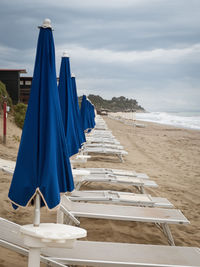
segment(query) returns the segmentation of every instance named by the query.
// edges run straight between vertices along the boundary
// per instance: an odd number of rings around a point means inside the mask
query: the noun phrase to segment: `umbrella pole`
[[[34,218],[34,227],[39,227],[40,223],[40,203],[41,201],[39,193],[37,191],[35,199],[35,203]]]
[[[40,252],[41,248],[40,245],[35,245],[35,244],[31,246],[31,244],[29,248],[28,267],[39,267],[40,265]],[[35,202],[34,219],[33,226],[35,227],[39,227],[40,223],[40,203],[41,201],[39,193],[37,191],[35,198]]]

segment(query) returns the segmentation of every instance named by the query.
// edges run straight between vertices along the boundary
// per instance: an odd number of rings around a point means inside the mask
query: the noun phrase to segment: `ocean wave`
[[[174,114],[165,112],[151,112],[149,113],[136,113],[136,119],[142,121],[153,122],[168,125],[184,128],[186,128],[200,130],[200,113],[196,114],[196,116],[192,116],[192,115],[188,113],[186,117],[186,113],[178,113]]]

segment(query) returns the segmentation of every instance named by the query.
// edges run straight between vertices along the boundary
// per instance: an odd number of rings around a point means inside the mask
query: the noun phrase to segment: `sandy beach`
[[[132,169],[138,172],[145,172],[160,186],[156,189],[146,190],[153,196],[158,196],[167,198],[178,209],[180,209],[190,222],[190,225],[174,225],[170,226],[176,245],[183,246],[193,246],[200,247],[200,140],[200,131],[183,129],[151,123],[143,123],[147,126],[143,128],[134,127],[115,120],[104,117],[109,128],[124,147],[128,154],[125,158],[125,163],[120,163],[118,158],[112,157],[94,157],[85,164],[78,165],[84,167],[108,167],[126,169]],[[132,243],[166,245],[168,244],[166,239],[160,230],[154,225],[149,223],[131,222],[114,221],[87,219],[81,219],[81,227],[87,229],[88,233],[87,240],[104,241],[125,242]],[[33,213],[33,208],[13,210],[7,196],[12,176],[4,172],[0,171],[0,199],[1,203],[0,212],[0,216],[20,224],[32,223]],[[16,160],[21,132],[13,123],[12,120],[8,120],[8,128],[7,145],[2,145],[2,132],[0,139],[0,158],[11,160]],[[0,267],[24,267],[27,263],[27,258],[0,247]],[[136,192],[134,188],[118,185],[109,187],[104,184],[99,185],[92,183],[86,189],[114,189],[118,190]],[[41,222],[56,222],[56,211],[50,212],[42,208]],[[2,125],[2,120],[0,120],[0,125]]]

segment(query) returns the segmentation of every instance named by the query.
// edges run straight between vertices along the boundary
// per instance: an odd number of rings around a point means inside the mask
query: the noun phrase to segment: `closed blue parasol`
[[[55,56],[53,36],[51,27],[44,23],[40,30],[38,41],[36,58],[30,97],[27,111],[22,134],[21,141],[14,173],[9,192],[9,197],[14,205],[14,209],[18,206],[27,206],[38,192],[42,199],[42,205],[46,205],[50,210],[60,203],[60,192],[73,191],[74,187],[73,180],[65,138],[65,134],[63,125],[58,92],[55,65]]]
[[[83,95],[81,103],[81,111],[80,109],[81,116],[82,126],[84,131],[87,132],[87,131],[89,127],[89,123],[88,118],[89,118],[88,114],[89,110],[88,112],[87,100],[85,95]]]
[[[71,77],[72,81],[72,85],[73,97],[75,112],[77,118],[76,120],[81,142],[81,146],[85,141],[86,143],[85,135],[82,124],[81,116],[80,111],[78,100],[77,91],[76,83],[76,79],[74,74],[73,73]]]
[[[95,126],[95,117],[94,106],[90,103],[92,102],[88,101],[85,95],[83,95],[81,105],[81,117],[83,128],[85,132],[90,132]]]
[[[95,120],[95,111],[94,106],[91,102],[87,100],[88,104],[87,102],[88,106],[89,114],[89,119],[90,127],[92,130],[95,126],[96,125]]]
[[[75,106],[73,99],[72,84],[70,67],[70,63],[68,54],[64,53],[63,58],[62,56],[60,71],[59,81],[58,92],[59,90],[60,103],[62,115],[64,125],[66,140],[67,145],[69,154],[69,156],[71,156],[77,153],[78,153],[79,149],[81,146],[81,139],[78,128],[77,123],[78,123],[75,112]]]

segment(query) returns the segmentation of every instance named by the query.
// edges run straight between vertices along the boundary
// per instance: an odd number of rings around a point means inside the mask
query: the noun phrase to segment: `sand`
[[[159,186],[159,188],[147,191],[153,196],[157,196],[166,197],[176,208],[180,209],[190,222],[190,225],[174,225],[170,226],[176,245],[185,246],[195,246],[200,247],[200,141],[200,131],[183,129],[162,125],[145,122],[146,128],[136,128],[108,118],[104,117],[109,128],[124,147],[128,153],[124,163],[120,163],[118,158],[112,157],[94,157],[85,164],[79,165],[87,167],[108,167],[126,169],[133,169],[139,172],[144,172],[148,174],[153,181],[154,179]],[[87,240],[125,242],[147,244],[168,245],[167,240],[156,226],[150,223],[111,221],[103,220],[85,219],[81,219],[81,227],[87,229],[88,233]],[[32,223],[33,213],[33,208],[13,210],[7,197],[8,191],[12,176],[0,171],[0,199],[1,203],[0,212],[0,216],[21,224]],[[16,160],[21,132],[13,123],[11,119],[8,122],[8,134],[6,147],[2,143],[2,136],[0,139],[0,157],[5,159]],[[4,266],[21,267],[26,266],[28,259],[6,249],[0,247],[0,267]],[[136,192],[134,188],[119,185],[110,187],[106,186],[105,184],[97,185],[93,183],[86,187],[89,189],[106,188]],[[42,209],[41,222],[56,222],[56,213]]]

